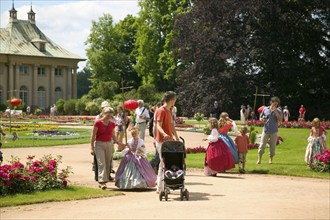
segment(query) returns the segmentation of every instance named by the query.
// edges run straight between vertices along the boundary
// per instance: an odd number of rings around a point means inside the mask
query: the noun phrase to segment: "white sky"
[[[17,18],[20,20],[28,20],[27,13],[30,11],[31,1],[32,3],[33,10],[36,14],[36,23],[40,30],[53,41],[62,47],[75,54],[83,58],[88,59],[85,52],[86,48],[85,42],[90,32],[92,20],[98,21],[104,14],[111,14],[115,23],[124,19],[128,14],[137,15],[139,9],[138,4],[138,0],[118,0],[84,1],[74,0],[70,1],[62,0],[32,0],[28,1],[24,0],[15,0],[14,5],[17,12]],[[9,19],[9,11],[12,7],[12,0],[0,0],[0,11],[1,9],[0,23],[1,29],[7,26]],[[82,70],[86,63],[84,62],[80,62],[78,71]]]

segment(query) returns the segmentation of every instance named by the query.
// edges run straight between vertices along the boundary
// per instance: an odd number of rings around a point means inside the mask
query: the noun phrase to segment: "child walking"
[[[312,122],[312,126],[309,138],[308,137],[308,142],[309,142],[306,148],[305,157],[305,162],[309,165],[315,162],[316,159],[313,157],[315,156],[322,153],[323,150],[327,148],[325,139],[327,132],[324,127],[323,128],[320,124],[320,119],[318,118],[314,118]]]
[[[235,163],[233,158],[229,149],[223,140],[219,139],[218,126],[218,120],[215,118],[210,118],[208,121],[208,127],[211,131],[211,133],[207,138],[202,140],[208,140],[209,142],[208,148],[207,148],[205,157],[204,170],[204,174],[208,176],[216,176],[217,173],[223,171],[235,168]]]
[[[239,165],[239,173],[243,174],[244,173],[246,172],[245,169],[246,156],[248,152],[248,148],[249,140],[248,136],[246,135],[248,132],[248,130],[246,126],[242,126],[238,136],[237,135],[234,141],[235,141],[238,152],[239,160],[238,167]]]

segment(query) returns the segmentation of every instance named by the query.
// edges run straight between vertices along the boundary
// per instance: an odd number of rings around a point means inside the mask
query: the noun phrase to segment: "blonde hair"
[[[222,127],[228,122],[227,117],[229,117],[228,113],[226,112],[222,112],[220,116],[219,123],[219,127],[221,128]]]
[[[108,112],[112,114],[114,114],[114,112],[113,108],[109,107],[104,107],[102,110],[101,115],[100,113],[100,118],[102,118],[106,112]]]
[[[215,118],[209,118],[208,122],[212,130],[214,128],[218,129],[219,125],[218,124],[218,120]]]
[[[135,127],[130,130],[131,136],[134,132],[135,133],[139,134],[139,129]]]
[[[320,121],[321,122],[319,118],[314,118],[312,122],[311,123],[313,127],[317,127],[315,126],[320,125]]]

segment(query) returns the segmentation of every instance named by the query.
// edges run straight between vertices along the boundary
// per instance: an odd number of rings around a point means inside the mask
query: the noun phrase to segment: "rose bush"
[[[324,150],[323,150],[322,154],[317,155],[314,157],[316,160],[316,162],[309,165],[312,170],[318,172],[330,172],[330,150],[326,149]]]
[[[41,191],[53,189],[61,189],[67,187],[69,174],[71,173],[71,167],[67,167],[59,171],[59,167],[58,167],[61,162],[61,156],[58,156],[55,158],[50,155],[46,155],[39,160],[32,161],[35,156],[28,156],[27,161],[25,165],[21,163],[19,158],[13,156],[9,162],[9,164],[5,164],[0,167],[0,194],[1,196],[19,193],[30,193],[36,191]]]

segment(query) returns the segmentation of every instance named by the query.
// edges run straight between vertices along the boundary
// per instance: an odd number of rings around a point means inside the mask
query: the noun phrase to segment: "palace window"
[[[38,67],[38,76],[45,76],[46,74],[45,68],[43,67]]]
[[[46,107],[46,91],[44,87],[39,87],[37,91],[37,99],[39,108],[43,109],[43,111]]]
[[[20,99],[21,99],[23,103],[27,104],[28,100],[28,90],[26,86],[21,86],[20,89],[19,93]]]
[[[55,76],[62,76],[62,69],[60,68],[55,68]]]
[[[62,89],[60,87],[56,87],[55,90],[55,102],[60,99],[62,98]]]
[[[28,67],[26,66],[20,66],[20,73],[23,74],[28,74]]]

